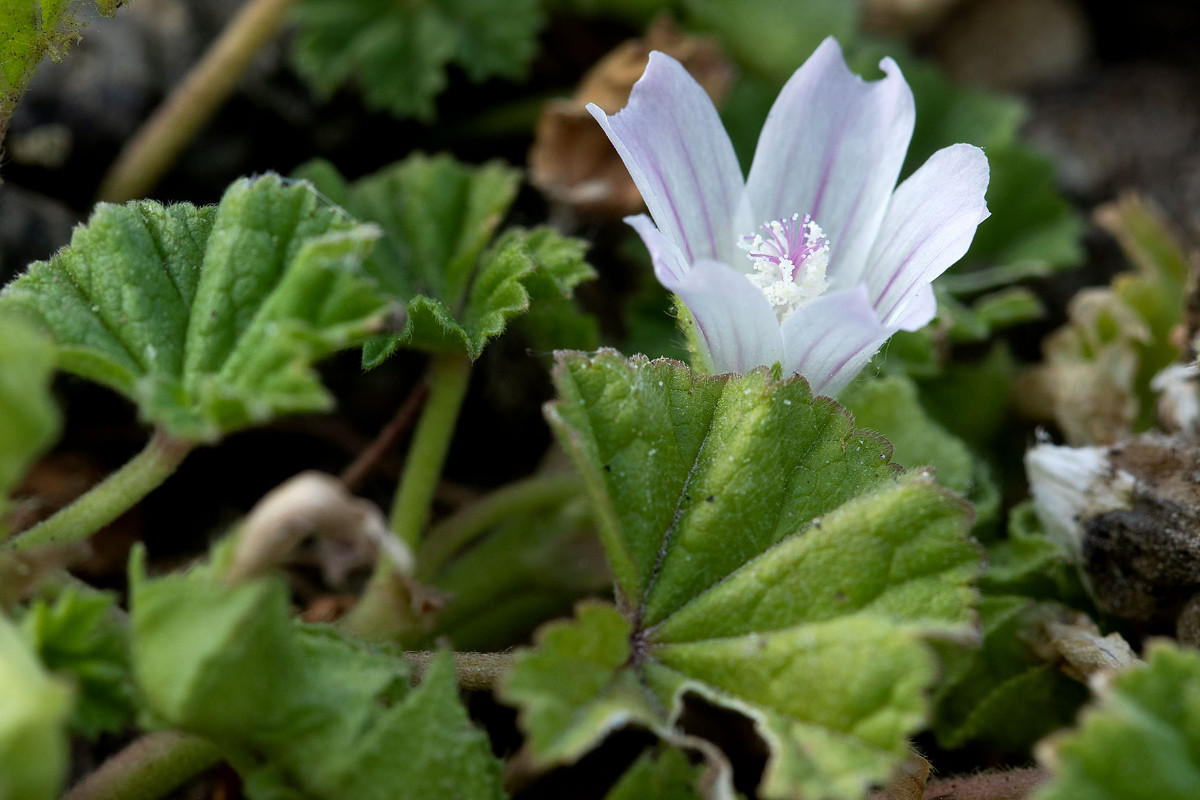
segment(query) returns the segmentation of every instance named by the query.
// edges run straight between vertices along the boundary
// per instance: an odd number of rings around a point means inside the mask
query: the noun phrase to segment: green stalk
[[[47,519],[13,538],[3,546],[17,552],[42,546],[59,546],[82,542],[130,509],[173,474],[195,446],[193,442],[172,438],[161,429],[157,429],[144,449],[127,463],[73,502]]]
[[[513,652],[494,653],[487,652],[453,652],[457,684],[461,689],[475,691],[493,691],[514,664]],[[408,651],[403,654],[404,658],[413,668],[414,678],[422,679],[439,653],[427,651]]]
[[[416,549],[428,520],[435,489],[440,479],[444,463],[470,379],[470,364],[462,353],[441,353],[433,356],[429,368],[430,390],[414,433],[390,516],[390,528],[410,548]],[[414,618],[406,579],[395,573],[388,559],[381,555],[371,578],[358,603],[340,622],[340,627],[349,634],[368,640],[396,640],[414,632],[421,622]]]
[[[134,741],[74,787],[64,796],[63,800],[156,800],[218,762],[221,754],[215,744],[201,738],[173,731],[164,731],[146,735]]]
[[[583,492],[582,480],[574,473],[537,475],[515,482],[490,493],[460,510],[431,528],[418,553],[418,578],[423,581],[431,581],[450,558],[491,527],[514,515],[563,502]]]
[[[461,407],[469,385],[470,364],[460,352],[434,354],[429,367],[430,391],[415,431],[397,493],[390,513],[390,527],[403,542],[415,549],[419,543],[429,516],[434,492],[439,481]]]

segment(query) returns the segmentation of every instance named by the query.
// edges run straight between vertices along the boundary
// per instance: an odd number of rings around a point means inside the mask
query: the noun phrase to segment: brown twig
[[[422,381],[412,392],[394,416],[373,441],[341,474],[340,479],[350,492],[354,493],[380,460],[396,443],[399,438],[410,429],[429,392],[428,382]]]

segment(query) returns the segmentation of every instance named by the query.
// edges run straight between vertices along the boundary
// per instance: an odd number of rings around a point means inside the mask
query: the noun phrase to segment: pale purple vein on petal
[[[880,224],[911,138],[915,117],[913,97],[895,62],[885,58],[880,65],[887,77],[870,83],[848,70],[837,42],[829,37],[785,85],[770,112],[760,137],[747,184],[748,203],[761,222],[809,212],[823,229],[831,242],[829,273],[832,288],[846,288],[859,281],[871,243]]]
[[[737,372],[742,373],[761,365],[772,365],[783,358],[784,353],[779,324],[765,296],[740,273],[725,264],[710,260],[702,260],[693,264],[683,279],[672,285],[663,281],[665,287],[679,296],[691,313],[708,348],[715,373]]]
[[[910,307],[919,292],[967,252],[978,225],[989,215],[984,199],[989,179],[988,163],[982,151],[973,145],[957,144],[941,149],[896,189],[871,252],[864,279],[877,312],[885,324],[898,326],[902,320],[907,328],[918,323]]]
[[[624,221],[638,233],[648,250],[656,277],[663,286],[669,290],[683,281],[690,268],[683,253],[677,245],[659,231],[650,218],[643,214],[625,217]]]
[[[825,294],[798,309],[783,322],[782,332],[786,357],[783,364],[785,374],[798,373],[805,376],[815,394],[835,395],[848,384],[895,329],[882,326],[871,305],[865,287],[861,285],[850,289],[835,290]]]
[[[730,260],[735,252],[735,233],[732,221],[745,185],[732,145],[708,95],[677,61],[662,53],[652,52],[644,75],[636,83],[625,109],[610,116],[593,103],[587,109],[603,127],[634,180],[658,228],[684,251],[690,262],[705,258]]]

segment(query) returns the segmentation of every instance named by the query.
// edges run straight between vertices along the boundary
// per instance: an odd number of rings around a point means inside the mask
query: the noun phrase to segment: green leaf
[[[0,614],[0,798],[7,800],[50,800],[57,797],[67,773],[69,751],[66,724],[71,708],[71,691],[46,672],[16,627]]]
[[[48,340],[23,322],[3,314],[0,318],[0,539],[5,534],[3,519],[7,494],[25,472],[31,460],[51,443],[59,428],[59,415],[49,387],[54,361],[54,351]]]
[[[586,595],[603,592],[611,584],[595,537],[586,498],[576,497],[563,504],[509,517],[439,571],[434,586],[455,599],[437,616],[437,624],[430,641],[445,635],[458,650],[492,650],[527,641],[530,632],[544,621],[569,612],[573,602]],[[505,564],[505,569],[497,571],[496,564]]]
[[[1195,650],[1183,649],[1165,640],[1150,644],[1144,664],[1134,666],[1113,678],[1094,703],[1082,713],[1076,729],[1050,741],[1046,754],[1053,774],[1051,781],[1033,796],[1038,800],[1151,800],[1184,800],[1200,796],[1200,655]]]
[[[633,628],[615,608],[594,601],[579,604],[574,621],[549,623],[536,633],[533,649],[519,652],[514,666],[503,686],[504,698],[520,705],[522,726],[529,737],[529,743],[538,760],[547,764],[573,762],[593,747],[608,733],[631,723],[660,731],[660,717],[634,671],[625,668],[632,654],[630,639]]]
[[[640,757],[606,796],[606,800],[703,800],[697,787],[701,770],[691,765],[685,755],[677,748],[663,747],[655,751],[649,751]]]
[[[614,576],[619,608],[584,606],[577,621],[547,627],[536,649],[520,658],[504,691],[520,704],[534,757],[546,764],[575,758],[609,729],[632,722],[661,733],[672,729],[689,693],[749,716],[772,751],[760,791],[767,797],[803,795],[856,798],[873,782],[882,781],[906,754],[905,737],[924,723],[935,664],[926,637],[969,635],[971,582],[979,567],[979,550],[964,536],[970,520],[969,508],[922,472],[899,480],[886,441],[855,429],[844,410],[828,398],[813,398],[802,378],[774,381],[761,369],[739,376],[694,377],[680,363],[601,352],[594,357],[561,353],[555,376],[561,398],[546,414],[585,479]]]
[[[409,689],[409,668],[397,652],[342,638],[332,628],[306,625],[290,619],[287,585],[281,578],[265,578],[229,587],[218,570],[206,565],[187,573],[149,581],[144,574],[143,553],[137,550],[131,569],[131,603],[134,671],[149,708],[162,724],[211,738],[245,777],[251,796],[367,799],[447,797],[501,798],[500,765],[493,757],[486,736],[472,726],[458,698],[452,663],[447,653],[436,659],[418,689]]]
[[[103,732],[116,732],[132,720],[134,706],[128,659],[127,630],[119,616],[115,598],[112,594],[70,587],[51,602],[41,599],[34,601],[21,620],[22,630],[47,668],[60,676],[70,678],[77,688],[78,700],[70,721],[72,729],[91,739]]]
[[[9,121],[26,86],[40,64],[47,57],[59,62],[72,44],[79,39],[80,25],[75,16],[79,3],[74,0],[0,0],[0,141],[2,141]],[[97,0],[94,4],[103,15],[112,16],[124,0]]]
[[[863,380],[851,385],[839,399],[854,416],[859,427],[876,431],[887,438],[894,448],[893,457],[910,466],[931,466],[936,469],[939,482],[958,493],[970,499],[987,479],[982,463],[961,440],[951,434],[927,414],[920,400],[916,384],[906,376],[894,375],[872,380]]]
[[[504,331],[508,320],[529,310],[531,296],[548,301],[569,299],[576,284],[595,275],[583,259],[584,244],[542,227],[534,230],[510,229],[491,242],[518,189],[519,172],[497,162],[469,168],[448,156],[429,157],[417,155],[349,184],[329,164],[317,161],[297,171],[357,218],[379,224],[385,233],[367,266],[385,289],[407,304],[408,322],[402,333],[374,339],[364,350],[364,366],[376,367],[401,345],[435,352],[462,349],[474,360],[487,342]]]
[[[985,743],[1015,758],[1027,757],[1030,747],[1041,737],[1070,723],[1087,697],[1086,686],[1065,676],[1056,663],[1039,656],[1031,645],[1041,618],[1058,614],[1062,606],[1037,603],[1023,596],[984,597],[978,606],[983,635],[981,647],[973,650],[940,646],[944,675],[937,693],[935,732],[942,747],[953,748],[972,742]]]
[[[47,262],[38,262],[0,294],[0,309],[18,309],[48,328],[59,346],[59,367],[110,387],[137,403],[143,418],[186,440],[205,441],[282,414],[326,410],[333,404],[311,363],[341,348],[353,346],[386,327],[394,313],[360,265],[379,233],[371,227],[352,224],[332,209],[322,207],[310,187],[268,176],[234,182],[217,207],[165,206],[144,200],[120,206],[100,204],[87,225],[76,229],[70,245]]]
[[[460,67],[474,83],[496,76],[519,80],[535,52],[543,17],[538,0],[517,0],[500,5],[483,0],[446,0],[436,3],[397,3],[386,0],[302,0],[293,13],[299,30],[291,51],[293,65],[319,92],[326,95],[353,78],[360,84],[369,107],[385,109],[398,116],[415,116],[427,121],[434,117],[434,100],[448,84],[447,68],[452,62]]]

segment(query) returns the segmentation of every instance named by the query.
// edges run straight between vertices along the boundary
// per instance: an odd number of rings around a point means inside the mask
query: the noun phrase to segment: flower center
[[[820,226],[808,215],[794,214],[790,217],[764,223],[761,227],[762,232],[740,238],[737,243],[739,248],[745,250],[756,270],[746,277],[763,292],[781,322],[798,308],[822,294],[828,287],[826,269],[828,264],[829,244]]]

